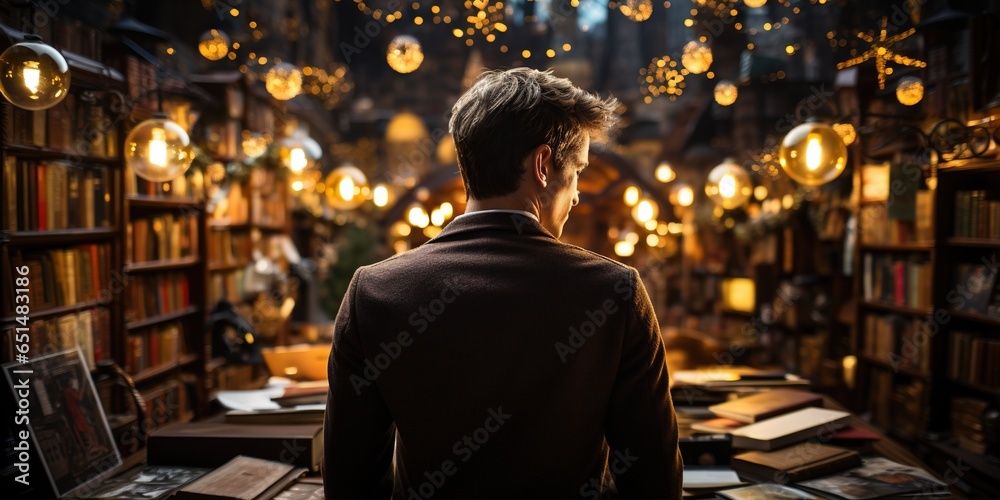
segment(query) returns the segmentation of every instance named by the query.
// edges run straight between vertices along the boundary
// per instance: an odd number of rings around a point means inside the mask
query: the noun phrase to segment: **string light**
[[[889,37],[887,31],[888,17],[883,17],[879,34],[877,38],[865,33],[857,33],[857,37],[866,42],[872,46],[859,56],[837,64],[837,69],[843,69],[860,64],[874,58],[879,82],[879,89],[884,89],[887,76],[892,74],[893,68],[887,66],[890,62],[906,66],[922,68],[926,67],[926,62],[904,56],[893,50],[893,46],[911,36],[917,31],[913,28]]]
[[[301,93],[303,78],[301,70],[297,67],[289,63],[282,63],[274,66],[267,72],[265,82],[266,89],[275,99],[282,100],[288,100],[293,98]]]
[[[917,77],[910,76],[902,78],[898,83],[895,92],[899,102],[907,106],[912,106],[917,104],[922,100],[924,93],[924,86],[922,80]]]
[[[413,37],[406,35],[399,35],[392,40],[389,44],[386,57],[388,63],[391,68],[396,71],[403,74],[411,73],[420,67],[424,59],[424,55],[419,42]]]
[[[737,100],[738,94],[738,90],[734,83],[728,80],[722,80],[714,87],[714,98],[717,103],[723,106],[730,106]]]
[[[704,43],[697,41],[690,41],[683,47],[681,60],[683,67],[693,74],[699,74],[707,72],[713,61],[713,55],[710,48]]]

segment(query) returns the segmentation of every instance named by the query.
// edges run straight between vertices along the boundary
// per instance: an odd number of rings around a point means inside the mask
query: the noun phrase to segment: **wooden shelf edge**
[[[200,309],[194,305],[190,305],[180,310],[130,322],[125,324],[125,329],[128,330],[136,329],[153,325],[184,317],[196,312]]]
[[[9,143],[2,146],[3,150],[11,155],[18,156],[46,157],[55,158],[61,157],[72,163],[80,162],[87,163],[99,163],[107,165],[115,166],[123,164],[123,159],[119,157],[89,156],[83,156],[76,153],[55,148]]]
[[[235,262],[237,263],[221,264],[208,264],[208,272],[216,272],[229,271],[241,269],[246,267],[250,262]]]
[[[923,252],[932,251],[934,247],[933,242],[912,242],[910,243],[862,243],[859,245],[862,250],[897,252]]]
[[[955,317],[976,321],[995,326],[1000,327],[1000,318],[992,317],[984,314],[959,310],[949,309],[948,313]]]
[[[197,355],[191,354],[184,354],[179,356],[178,360],[155,367],[146,369],[132,376],[135,383],[138,384],[146,382],[174,371],[182,367],[195,363],[198,359]]]
[[[198,264],[201,260],[196,256],[190,256],[179,259],[163,260],[126,264],[124,269],[126,273],[145,272],[178,269],[188,267]]]
[[[925,308],[917,308],[906,306],[900,306],[895,304],[869,301],[862,300],[858,302],[861,307],[889,312],[919,316],[928,316],[933,314],[933,309],[929,307]]]
[[[165,209],[180,208],[188,208],[201,210],[205,202],[191,198],[170,198],[132,194],[125,195],[125,200],[129,203],[130,207],[135,208]]]
[[[949,246],[973,248],[1000,249],[1000,240],[995,239],[956,237],[950,237],[945,241]]]
[[[81,228],[35,231],[21,231],[5,232],[0,241],[12,245],[51,245],[55,243],[78,243],[83,244],[93,241],[104,240],[113,238],[119,230],[115,227],[102,227],[98,228]]]
[[[111,299],[107,300],[91,300],[68,305],[52,307],[36,311],[32,311],[27,315],[31,320],[72,313],[96,307],[107,306],[111,304]],[[0,319],[0,326],[14,322],[17,316],[7,316]]]

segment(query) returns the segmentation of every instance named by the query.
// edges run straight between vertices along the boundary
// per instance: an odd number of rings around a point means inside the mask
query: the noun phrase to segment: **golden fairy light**
[[[406,35],[401,35],[394,38],[389,44],[386,57],[388,63],[391,68],[396,71],[403,74],[411,73],[420,67],[424,59],[424,55],[420,44],[416,38]]]
[[[486,41],[491,43],[496,40],[496,33],[505,33],[508,28],[504,21],[504,15],[505,7],[503,2],[498,0],[465,0],[464,4],[465,12],[465,20],[468,25],[465,29],[454,28],[452,32],[456,38],[466,38],[466,44],[471,45],[473,36],[482,35]]]
[[[883,17],[880,31],[877,38],[866,33],[857,33],[857,37],[866,42],[872,44],[870,48],[860,55],[837,64],[838,69],[849,68],[874,58],[880,89],[884,89],[887,76],[893,74],[893,68],[888,67],[889,62],[906,66],[922,68],[927,67],[925,62],[899,54],[892,47],[915,33],[916,29],[912,28],[892,36],[887,35],[887,17]]]
[[[653,98],[665,95],[672,101],[681,95],[686,85],[684,80],[689,71],[683,68],[677,69],[678,63],[666,55],[661,57],[653,58],[648,67],[640,69],[639,81],[641,85],[640,92],[645,95],[644,101],[649,104]]]
[[[282,100],[289,100],[301,93],[302,88],[303,76],[301,70],[297,67],[289,63],[282,63],[276,65],[269,70],[266,75],[265,84],[266,89],[275,99]]]
[[[768,0],[743,0],[743,2],[747,7],[752,8],[759,8],[765,5],[767,1]]]
[[[198,48],[202,56],[211,61],[217,61],[226,57],[229,53],[230,39],[224,32],[216,29],[210,29],[201,36]]]
[[[611,4],[617,4],[618,10],[629,19],[636,22],[642,22],[650,18],[652,14],[653,8],[652,0],[620,0]]]
[[[700,41],[692,40],[686,44],[683,48],[681,60],[683,67],[693,74],[701,74],[708,70],[713,61],[713,56],[710,47]]]
[[[896,89],[896,95],[899,102],[907,106],[914,106],[922,100],[924,93],[924,86],[922,80],[916,77],[909,76],[901,79],[898,83]]]
[[[242,134],[242,148],[244,156],[251,160],[258,158],[265,153],[269,144],[269,136],[262,134],[250,132],[249,130],[244,130]]]
[[[334,63],[327,69],[306,66],[302,69],[304,77],[303,93],[312,95],[322,101],[325,109],[332,109],[343,100],[345,96],[353,90],[354,84],[349,76],[347,66],[339,63]]]
[[[832,125],[833,130],[843,139],[845,145],[850,145],[856,140],[857,134],[853,124],[849,123],[837,123]]]
[[[738,90],[734,83],[728,80],[722,80],[715,86],[714,93],[715,101],[722,106],[730,106],[737,100],[738,94]]]

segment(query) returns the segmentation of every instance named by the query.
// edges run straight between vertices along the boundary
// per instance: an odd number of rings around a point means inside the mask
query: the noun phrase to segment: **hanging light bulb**
[[[899,102],[907,106],[912,106],[917,104],[922,100],[924,93],[924,86],[922,80],[917,77],[909,76],[900,79],[897,85],[896,91],[896,95]]]
[[[811,186],[818,186],[834,180],[842,173],[846,166],[847,148],[842,138],[830,126],[816,122],[808,122],[792,129],[783,139],[779,153],[779,163],[789,177],[800,184]]]
[[[394,70],[403,74],[411,73],[420,67],[424,58],[421,46],[418,40],[412,36],[404,35],[399,35],[391,40],[388,47],[386,57],[388,65]]]
[[[292,173],[297,174],[314,165],[315,161],[322,157],[322,148],[316,140],[311,138],[301,129],[297,129],[291,136],[284,138],[279,141],[280,146],[279,154],[284,164]]]
[[[637,223],[642,224],[655,219],[659,214],[658,204],[656,202],[649,199],[641,199],[633,208],[632,213],[633,217]]]
[[[754,198],[758,201],[763,201],[767,197],[768,191],[766,187],[762,185],[759,185],[754,188],[753,192]]]
[[[624,196],[624,201],[627,206],[635,206],[639,201],[640,196],[640,192],[638,188],[634,186],[630,186],[625,189]]]
[[[31,110],[43,110],[51,107],[62,101],[68,93],[70,82],[70,67],[59,51],[44,43],[40,37],[32,35],[26,35],[23,42],[13,45],[0,54],[0,93],[16,107]]]
[[[768,0],[743,0],[744,3],[747,7],[752,8],[759,8],[765,5],[767,1]]]
[[[337,209],[346,210],[357,208],[365,201],[368,188],[368,180],[362,171],[353,165],[341,165],[329,173],[324,182],[327,188],[324,192],[330,206]]]
[[[141,122],[129,132],[125,142],[125,160],[136,175],[152,182],[167,182],[181,175],[188,170],[194,158],[194,152],[190,145],[189,136],[179,124],[168,119],[166,115],[158,114],[152,118]]]
[[[635,248],[633,243],[626,241],[619,241],[615,243],[614,248],[615,254],[620,257],[628,257],[633,255]]]
[[[676,178],[676,174],[668,162],[661,162],[658,166],[655,171],[655,176],[657,180],[663,183],[668,183],[672,181]]]
[[[725,161],[713,169],[708,176],[705,188],[706,193],[718,207],[728,210],[739,208],[747,202],[752,194],[751,180],[746,171],[731,159],[726,159]]]
[[[198,48],[202,56],[211,61],[217,61],[226,57],[229,53],[230,39],[225,33],[220,30],[214,29],[210,29],[201,35]]]
[[[407,210],[407,220],[411,226],[422,228],[425,228],[429,225],[430,221],[429,215],[424,207],[418,204],[414,204]]]
[[[713,56],[710,47],[703,42],[692,40],[683,47],[681,60],[683,67],[693,74],[699,74],[703,73],[709,69],[713,61]]]
[[[737,100],[738,94],[738,90],[734,83],[728,80],[722,80],[714,87],[714,96],[717,103],[723,106],[730,106]]]
[[[383,184],[379,184],[374,187],[373,192],[373,202],[377,207],[382,208],[388,205],[390,197],[390,192],[387,186]]]
[[[260,157],[267,151],[268,143],[269,142],[266,136],[248,131],[249,130],[243,130],[243,139],[241,144],[243,153],[247,159],[254,160]]]
[[[267,73],[265,79],[265,85],[266,89],[275,99],[282,100],[289,100],[300,94],[302,89],[303,77],[301,70],[296,66],[289,63],[280,63],[271,68]]]
[[[453,205],[449,202],[443,202],[440,207],[446,219],[450,219],[454,214],[454,209]]]
[[[694,200],[694,192],[692,188],[685,183],[681,183],[674,186],[674,187],[670,195],[670,202],[681,207],[686,207],[692,205]]]

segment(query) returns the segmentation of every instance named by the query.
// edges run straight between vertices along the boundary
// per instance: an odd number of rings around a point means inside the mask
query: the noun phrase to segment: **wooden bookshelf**
[[[914,316],[930,316],[933,312],[932,308],[923,308],[904,306],[886,302],[870,301],[859,301],[859,306],[866,309],[890,313]]]

